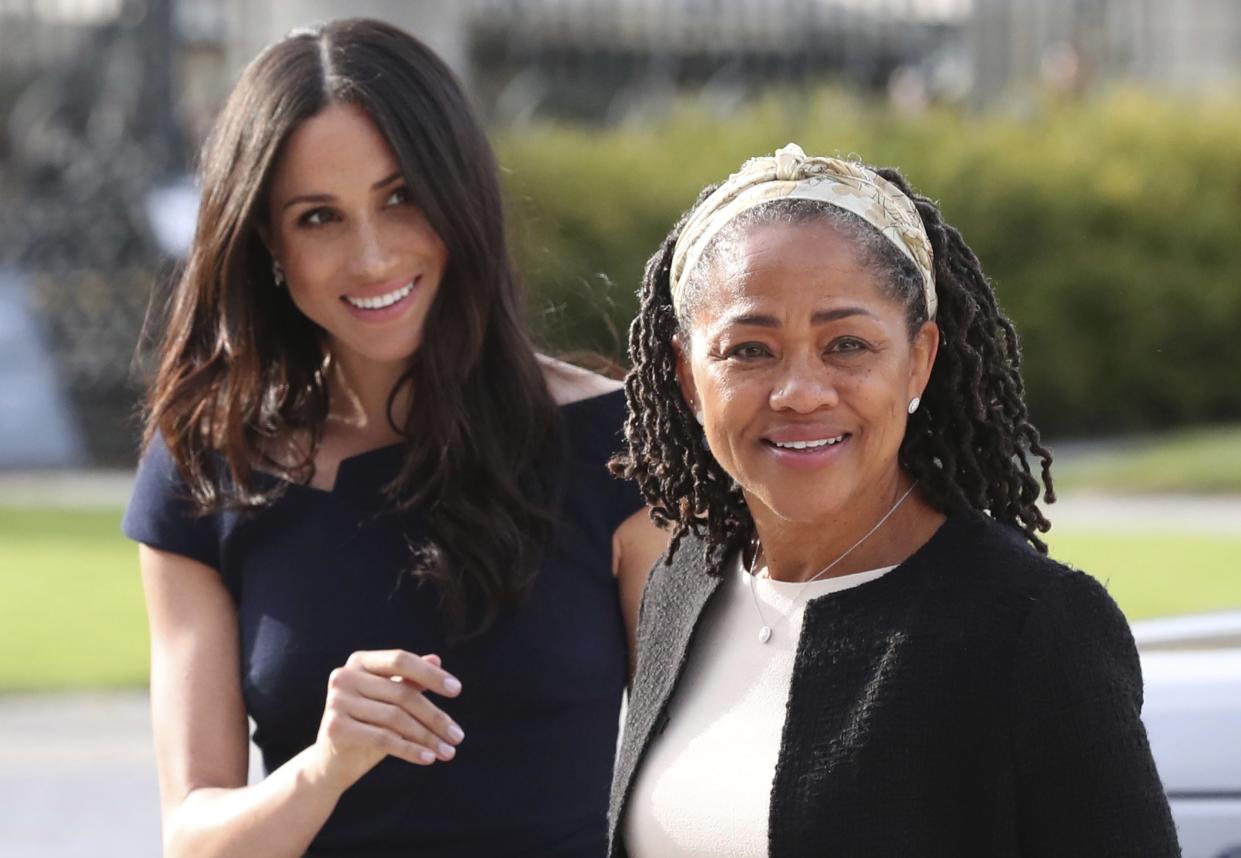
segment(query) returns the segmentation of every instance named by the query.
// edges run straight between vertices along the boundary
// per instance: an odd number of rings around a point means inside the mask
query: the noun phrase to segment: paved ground
[[[0,856],[7,858],[157,858],[160,854],[159,803],[147,695],[143,692],[0,697]],[[252,766],[251,779],[261,776]],[[257,750],[252,748],[252,759],[257,763]]]
[[[0,503],[24,505],[57,505],[74,508],[114,507],[123,505],[128,498],[133,481],[133,473],[126,470],[98,470],[86,472],[66,469],[65,470],[11,471],[0,470]]]
[[[1065,497],[1048,507],[1046,513],[1053,524],[1053,535],[1056,529],[1101,528],[1131,532],[1148,532],[1166,530],[1187,533],[1241,535],[1241,496],[1171,496],[1165,495],[1119,496],[1078,493]]]
[[[0,698],[0,853],[10,858],[154,858],[160,854],[158,802],[145,693]]]
[[[133,693],[40,697],[0,696],[0,856],[7,858],[152,858],[159,855],[158,802],[146,695]],[[1161,528],[1241,535],[1241,497],[1221,498],[1147,497],[1141,498],[1077,495],[1051,506],[1049,514],[1057,528],[1099,527],[1147,531]],[[77,506],[113,506],[124,502],[132,478],[125,472],[85,475],[69,473],[0,474],[0,503],[61,503]]]

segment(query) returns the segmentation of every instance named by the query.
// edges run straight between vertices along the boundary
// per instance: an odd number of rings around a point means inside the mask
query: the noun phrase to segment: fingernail
[[[449,728],[448,733],[450,739],[455,742],[461,742],[464,738],[464,731],[459,726],[454,724]]]
[[[419,753],[419,758],[424,762],[428,763],[433,762],[436,758],[435,754],[428,750],[424,750]]]
[[[447,676],[443,681],[443,687],[446,692],[453,694],[460,692],[462,686],[459,680],[451,676]]]
[[[455,748],[447,743],[441,742],[438,745],[440,756],[450,758],[455,755]]]

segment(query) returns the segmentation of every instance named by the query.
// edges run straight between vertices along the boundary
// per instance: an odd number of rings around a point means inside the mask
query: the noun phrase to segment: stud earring
[[[914,414],[917,410],[920,404],[920,397],[916,396],[910,400],[908,407],[908,412],[910,415]]]
[[[704,425],[704,414],[702,409],[696,410],[694,415],[696,420],[700,425]]]
[[[277,288],[283,287],[286,283],[285,274],[283,269],[279,261],[273,258],[272,263],[272,273],[274,284]]]

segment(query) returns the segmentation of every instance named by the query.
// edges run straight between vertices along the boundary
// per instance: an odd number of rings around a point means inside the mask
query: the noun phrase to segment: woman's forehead
[[[297,126],[286,140],[275,166],[272,185],[273,194],[301,192],[306,185],[368,185],[378,178],[386,177],[397,168],[397,161],[390,145],[368,114],[360,107],[347,103],[329,105]]]
[[[850,240],[828,225],[811,224],[765,224],[746,229],[717,247],[696,285],[695,316],[701,318],[783,303],[798,304],[847,300],[869,302],[883,299],[872,271],[864,265],[863,256]]]

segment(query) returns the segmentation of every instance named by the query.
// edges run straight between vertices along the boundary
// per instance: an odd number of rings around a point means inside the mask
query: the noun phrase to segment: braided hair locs
[[[1055,501],[1050,465],[1053,459],[1029,418],[1020,371],[1020,350],[1016,330],[1001,310],[976,255],[930,199],[915,193],[896,169],[873,170],[913,200],[932,244],[941,344],[920,408],[909,418],[899,456],[902,467],[917,481],[926,500],[945,513],[973,509],[1019,529],[1036,549],[1046,554],[1046,544],[1036,535],[1051,528],[1037,504],[1042,488],[1047,502]],[[705,188],[693,207],[683,215],[648,262],[641,285],[639,312],[630,329],[631,370],[624,381],[629,410],[625,431],[627,449],[611,460],[612,473],[636,481],[657,524],[673,526],[669,561],[688,531],[703,539],[711,566],[752,534],[753,522],[738,487],[705,447],[701,428],[685,403],[678,382],[673,336],[688,341],[693,299],[682,297],[680,319],[671,299],[670,270],[676,242],[691,213],[711,194],[715,187]],[[734,241],[740,231],[762,220],[803,221],[815,216],[839,228],[860,244],[862,256],[891,286],[890,291],[907,305],[911,334],[927,319],[925,300],[912,277],[900,277],[903,262],[880,233],[834,207],[780,206],[786,199],[739,217],[735,228],[722,230],[716,243]],[[706,253],[698,271],[709,270],[714,253]],[[1030,459],[1038,460],[1040,474],[1035,477]]]

